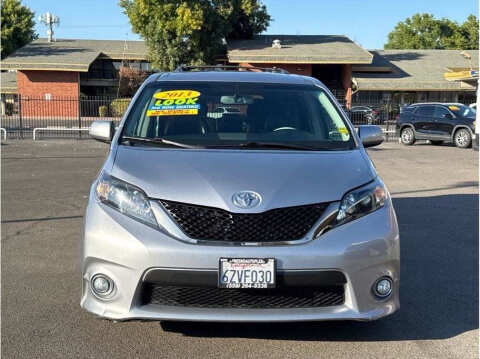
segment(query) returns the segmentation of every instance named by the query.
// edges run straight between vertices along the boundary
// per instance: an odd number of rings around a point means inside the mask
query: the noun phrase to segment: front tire
[[[454,142],[457,147],[460,148],[468,148],[470,147],[472,142],[472,138],[470,133],[467,129],[461,128],[455,132],[454,138]]]
[[[409,127],[405,127],[401,132],[401,136],[400,136],[402,144],[407,145],[413,145],[415,142],[415,137],[413,129]]]

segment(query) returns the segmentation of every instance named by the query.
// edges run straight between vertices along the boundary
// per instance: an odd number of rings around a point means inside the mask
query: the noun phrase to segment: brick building
[[[22,101],[21,111],[23,116],[30,116],[39,113],[38,103],[40,99],[47,101],[54,99],[77,99],[82,95],[88,96],[115,95],[118,84],[118,71],[123,61],[132,66],[147,71],[151,70],[150,64],[146,60],[146,49],[143,41],[79,40],[72,40],[60,39],[51,43],[44,39],[38,39],[18,50],[1,62],[1,70],[16,70],[16,83],[17,93],[21,95]],[[69,101],[60,106],[44,106],[42,116],[64,116],[77,117],[79,113],[78,105],[73,101]]]

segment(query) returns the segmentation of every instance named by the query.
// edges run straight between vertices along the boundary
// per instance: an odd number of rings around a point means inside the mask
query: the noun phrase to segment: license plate
[[[254,289],[271,288],[275,287],[275,259],[271,258],[220,258],[219,267],[219,275],[218,286],[221,288],[249,288]]]

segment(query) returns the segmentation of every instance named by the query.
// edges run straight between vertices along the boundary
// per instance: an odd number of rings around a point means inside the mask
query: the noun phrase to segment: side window
[[[435,115],[433,115],[437,118],[443,118],[446,114],[450,114],[450,112],[445,108],[441,106],[435,106]]]
[[[432,106],[420,106],[415,113],[417,115],[422,116],[433,117],[434,113],[434,107]]]

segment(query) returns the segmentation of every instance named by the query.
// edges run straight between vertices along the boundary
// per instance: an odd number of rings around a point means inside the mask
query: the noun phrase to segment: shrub
[[[108,113],[108,107],[104,105],[100,106],[99,105],[98,111],[99,117],[107,117]]]
[[[5,105],[5,114],[8,115],[13,115],[14,113],[14,104],[9,102],[6,102]]]
[[[129,98],[119,98],[121,99],[116,99],[111,102],[110,105],[110,110],[113,117],[122,117],[127,108],[129,104],[131,99]]]
[[[144,81],[148,75],[147,73],[138,69],[133,68],[126,66],[122,66],[119,70],[119,79],[120,77],[119,86],[119,90],[120,96],[133,96],[137,90]]]

